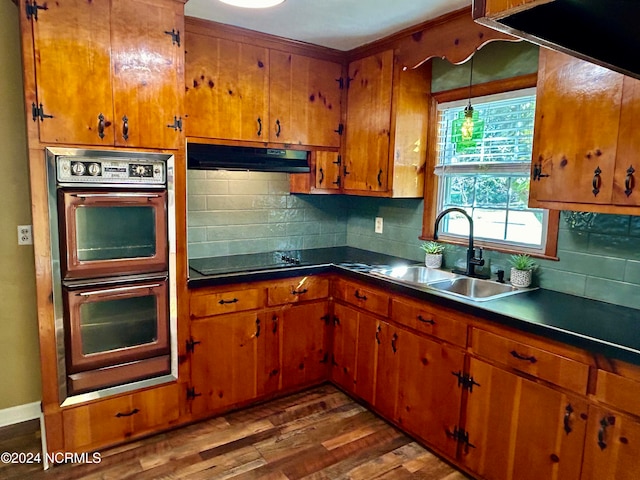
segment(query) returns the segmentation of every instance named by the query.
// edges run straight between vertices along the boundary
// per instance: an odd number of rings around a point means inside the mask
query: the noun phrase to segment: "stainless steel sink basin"
[[[527,292],[533,289],[520,289],[510,285],[494,281],[469,277],[443,270],[417,265],[374,270],[371,273],[424,290],[434,290],[469,300],[478,301],[487,301],[510,295]]]
[[[373,270],[372,273],[404,282],[422,285],[431,283],[460,277],[460,275],[440,269],[428,268],[424,266],[416,265],[409,266],[403,266],[385,269]]]
[[[457,278],[430,283],[428,287],[441,291],[465,298],[477,301],[485,301],[509,295],[523,292],[527,290],[517,288],[507,284],[498,283],[494,281],[468,277],[459,277]]]

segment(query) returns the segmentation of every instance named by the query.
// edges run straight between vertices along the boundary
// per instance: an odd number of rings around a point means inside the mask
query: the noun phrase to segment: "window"
[[[548,214],[546,210],[528,208],[529,183],[535,112],[535,88],[476,98],[472,99],[474,125],[471,140],[463,141],[461,130],[467,100],[439,104],[438,148],[435,172],[438,177],[438,212],[450,207],[461,207],[474,219],[474,237],[490,245],[505,246],[540,253],[545,253]],[[466,243],[469,225],[465,217],[454,212],[444,217],[440,225],[440,234],[444,237],[463,237]]]

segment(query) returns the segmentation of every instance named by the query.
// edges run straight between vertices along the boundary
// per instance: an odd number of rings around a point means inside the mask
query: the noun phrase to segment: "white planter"
[[[510,275],[511,275],[510,280],[511,284],[516,287],[520,287],[525,288],[530,286],[532,279],[532,270],[518,270],[514,268],[511,268]]]
[[[442,260],[443,256],[442,254],[432,254],[426,253],[425,256],[425,263],[426,267],[433,268],[440,268],[442,264]]]

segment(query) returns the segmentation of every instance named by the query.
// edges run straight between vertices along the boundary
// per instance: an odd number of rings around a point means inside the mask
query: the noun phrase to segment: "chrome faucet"
[[[446,215],[452,212],[457,212],[463,214],[469,222],[469,234],[467,255],[466,262],[466,271],[455,269],[452,270],[453,273],[458,273],[477,278],[489,278],[489,275],[481,274],[475,272],[475,266],[483,266],[485,262],[482,256],[482,250],[480,247],[479,250],[478,257],[475,256],[475,252],[473,236],[473,221],[466,211],[457,207],[453,207],[443,210],[436,218],[434,228],[434,240],[438,240],[438,229],[441,219]]]

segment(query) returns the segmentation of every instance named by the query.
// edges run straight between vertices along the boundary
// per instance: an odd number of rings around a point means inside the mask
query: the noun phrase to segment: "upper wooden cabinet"
[[[83,2],[71,0],[60,0],[39,11],[36,19],[22,14],[23,30],[32,32],[35,85],[35,99],[28,107],[39,128],[39,138],[42,143],[59,143],[112,146],[162,148],[177,148],[181,138],[182,79],[184,58],[183,42],[184,2],[171,0],[148,1],[144,0],[101,2]],[[33,81],[24,81],[29,86]]]
[[[640,166],[637,153],[640,148],[640,135],[634,125],[640,110],[640,81],[559,52],[540,48],[536,114],[532,164],[532,179],[530,193],[530,206],[611,213],[629,213],[628,206],[640,206],[640,191],[637,182]]]
[[[426,142],[430,85],[430,67],[403,70],[394,60],[394,54],[391,49],[383,52],[353,61],[349,65],[347,86],[348,84],[345,158],[343,160],[343,188],[345,192],[365,195],[374,194],[396,197],[421,197],[423,192],[424,167],[426,159]]]
[[[255,141],[301,145],[339,147],[340,143],[339,127],[341,112],[340,82],[342,66],[337,63],[217,37],[200,32],[187,32],[186,75],[186,108],[189,120],[186,130],[187,136],[218,139]]]

